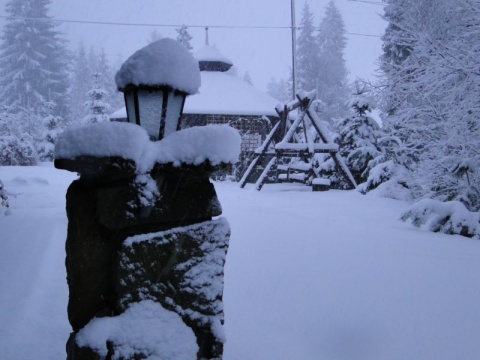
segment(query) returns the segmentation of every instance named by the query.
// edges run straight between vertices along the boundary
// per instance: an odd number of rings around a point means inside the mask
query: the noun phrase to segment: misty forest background
[[[431,230],[459,234],[470,237],[480,237],[480,101],[480,0],[384,0],[383,17],[388,24],[383,37],[383,53],[378,60],[378,78],[374,81],[360,79],[350,84],[343,53],[347,44],[344,22],[334,0],[330,0],[321,19],[315,19],[308,3],[303,4],[297,39],[297,88],[306,91],[317,90],[317,98],[313,105],[333,137],[359,185],[357,190],[363,193],[375,191],[379,195],[418,203],[404,216],[417,225],[425,223],[433,212],[437,219],[429,225]],[[4,6],[8,17],[1,34],[0,55],[0,166],[34,165],[41,161],[52,161],[55,141],[59,133],[69,127],[109,120],[109,114],[123,106],[123,99],[115,88],[114,75],[122,59],[109,59],[103,49],[88,48],[80,43],[74,52],[68,51],[67,42],[49,15],[50,0],[11,0]],[[292,100],[292,75],[287,68],[284,79],[271,79],[266,92],[283,103]],[[331,180],[333,189],[346,189],[349,185],[334,172],[334,162],[325,155],[316,156],[315,168],[320,175]],[[187,26],[177,28],[178,40],[193,51]],[[8,192],[0,187],[3,205],[8,206]],[[369,114],[374,109],[379,110],[381,121],[376,121]],[[147,41],[156,41],[160,36],[153,32]],[[251,81],[247,72],[243,80]]]

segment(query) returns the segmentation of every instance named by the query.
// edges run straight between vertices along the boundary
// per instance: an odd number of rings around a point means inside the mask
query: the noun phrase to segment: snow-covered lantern
[[[130,58],[125,61],[116,75],[116,83],[119,90],[124,93],[128,121],[142,126],[153,140],[159,140],[178,130],[186,96],[197,93],[200,86],[200,74],[198,62],[182,44],[172,39],[165,38],[150,44],[134,53]]]

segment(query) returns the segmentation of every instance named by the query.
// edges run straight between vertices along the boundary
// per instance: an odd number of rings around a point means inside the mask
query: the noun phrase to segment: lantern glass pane
[[[172,133],[176,132],[178,125],[182,109],[183,104],[185,97],[185,95],[173,91],[169,93],[168,105],[167,108],[164,135],[165,137]]]
[[[127,114],[127,121],[135,124],[136,122],[135,108],[134,93],[135,92],[131,91],[125,94]]]
[[[151,139],[157,140],[159,136],[159,132],[161,119],[161,111],[162,107],[163,93],[159,91],[139,90],[138,92],[140,116],[141,125],[147,132]]]

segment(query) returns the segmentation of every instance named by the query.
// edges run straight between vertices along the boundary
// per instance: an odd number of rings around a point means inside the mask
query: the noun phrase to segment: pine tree
[[[253,85],[253,83],[250,75],[248,71],[247,71],[244,73],[243,80],[246,82],[251,85]]]
[[[267,94],[274,98],[283,103],[289,102],[292,98],[292,94],[291,85],[287,80],[281,79],[278,81],[272,77],[267,85]]]
[[[40,139],[36,143],[36,147],[40,162],[41,161],[53,161],[54,157],[54,148],[55,142],[59,135],[61,130],[60,128],[61,126],[62,120],[60,117],[53,115],[53,111],[56,105],[48,102],[44,104],[43,110],[41,116],[42,116],[41,123],[43,131],[42,131]]]
[[[193,48],[190,43],[190,41],[194,38],[190,35],[188,31],[188,27],[185,25],[183,25],[179,28],[174,30],[177,32],[177,41],[178,41],[186,47],[189,51],[193,50]]]
[[[124,106],[124,101],[123,94],[117,90],[117,87],[115,81],[115,75],[116,71],[112,67],[106,55],[104,48],[101,48],[97,56],[97,67],[94,71],[94,73],[97,73],[99,77],[99,82],[100,88],[105,89],[108,94],[105,100],[109,105],[110,103],[110,108],[114,109],[118,109]]]
[[[368,163],[380,154],[380,149],[377,143],[380,136],[380,126],[368,115],[372,110],[370,105],[361,93],[353,96],[349,103],[355,114],[341,121],[338,123],[339,135],[336,141],[339,145],[342,155],[346,160],[348,166],[358,184],[364,182],[368,176]]]
[[[155,30],[153,30],[150,34],[148,39],[147,40],[147,44],[149,44],[157,41],[161,39],[162,38],[161,34],[160,34]],[[123,62],[124,61],[120,62],[123,63]]]
[[[385,37],[384,55],[381,60],[385,87],[383,109],[387,116],[384,122],[388,130],[401,139],[415,165],[412,169],[412,185],[418,198],[427,196],[443,200],[460,200],[471,210],[478,210],[480,206],[480,157],[477,149],[480,136],[480,71],[480,66],[478,38],[480,34],[480,3],[476,0],[426,0],[419,2],[412,0],[389,0],[386,17],[391,22]]]
[[[94,88],[86,93],[89,100],[85,102],[85,106],[89,113],[84,119],[84,122],[89,123],[94,123],[106,121],[109,121],[109,113],[111,109],[110,105],[106,101],[106,97],[108,96],[108,92],[100,87],[99,78],[99,74],[94,74],[95,79],[94,84]]]
[[[80,121],[86,116],[86,110],[84,105],[86,93],[93,87],[93,83],[91,74],[95,71],[90,68],[85,48],[82,42],[80,43],[78,49],[74,55],[73,59],[72,83],[70,91],[70,106],[73,124]]]
[[[59,33],[55,30],[55,26],[48,16],[48,8],[51,0],[11,0],[6,3],[5,10],[8,15],[2,38],[2,43],[0,47],[0,93],[1,103],[14,112],[23,111],[32,111],[38,114],[42,108],[42,104],[46,101],[56,102],[55,114],[64,117],[68,115],[67,98],[68,79],[67,70],[67,51]]]
[[[297,41],[297,83],[298,89],[302,89],[306,91],[317,89],[317,84],[319,72],[319,49],[314,34],[314,21],[313,14],[310,9],[309,4],[305,1],[302,12],[302,17],[300,25],[300,30]]]
[[[334,0],[330,0],[326,8],[325,14],[319,25],[319,32],[317,36],[317,41],[319,49],[319,61],[317,67],[319,71],[317,79],[318,99],[324,103],[323,116],[329,118],[342,118],[348,113],[348,109],[345,105],[347,100],[348,91],[347,80],[347,72],[344,57],[344,52],[346,45],[345,30],[345,26],[340,12],[336,6]]]

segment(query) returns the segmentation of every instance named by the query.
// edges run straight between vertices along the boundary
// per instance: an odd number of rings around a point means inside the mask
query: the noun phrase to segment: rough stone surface
[[[199,348],[198,359],[221,359],[223,351],[223,336],[218,331],[223,323],[223,271],[230,233],[228,222],[224,219],[210,220],[223,212],[214,188],[208,177],[216,168],[207,163],[201,165],[176,167],[170,164],[155,165],[150,174],[137,175],[135,162],[114,158],[99,158],[83,157],[72,160],[56,160],[55,167],[81,173],[80,179],[73,182],[67,191],[67,215],[69,220],[66,247],[66,265],[69,290],[68,317],[74,331],[67,344],[68,360],[104,360],[95,350],[79,347],[75,341],[75,334],[94,317],[115,316],[124,312],[130,303],[150,299],[179,314],[184,322],[194,331]],[[156,195],[146,202],[140,197],[145,189],[139,187],[138,176],[148,177],[154,185]],[[111,350],[107,358],[112,358],[116,344],[107,344]],[[139,353],[129,360],[144,359],[145,355]],[[139,242],[140,237],[147,239]]]
[[[100,182],[109,182],[132,179],[136,174],[136,165],[133,160],[125,159],[118,157],[104,157],[100,158],[92,156],[83,156],[73,159],[55,159],[54,164],[56,168],[80,173],[83,181]]]
[[[166,308],[176,312],[195,333],[199,350],[198,358],[212,359],[221,358],[223,350],[223,341],[212,328],[223,323],[223,271],[230,233],[228,222],[224,219],[220,219],[177,229],[127,239],[121,247],[118,273],[119,281],[116,291],[118,295],[117,312],[123,312],[130,303],[148,299],[158,302]]]
[[[113,261],[118,244],[114,240],[114,236],[99,225],[96,220],[96,189],[77,180],[72,183],[67,192],[67,215],[69,220],[66,247],[66,261],[67,279],[69,290],[68,317],[73,329],[77,331],[89,322],[95,315],[109,315],[112,308],[111,304],[113,287]]]
[[[208,175],[203,177],[193,176],[180,173],[158,173],[152,175],[160,195],[158,199],[149,206],[145,206],[140,203],[139,190],[135,182],[120,183],[115,186],[100,188],[98,194],[98,220],[101,225],[113,230],[142,225],[164,225],[163,228],[171,228],[203,221],[220,215],[222,210],[213,185],[209,180]]]

